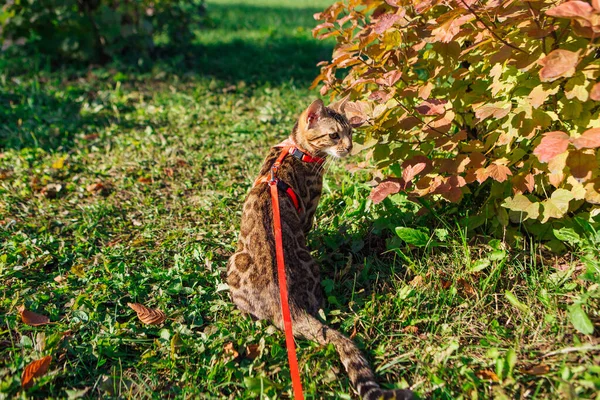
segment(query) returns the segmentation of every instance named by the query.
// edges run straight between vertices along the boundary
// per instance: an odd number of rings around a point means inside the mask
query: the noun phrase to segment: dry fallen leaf
[[[152,178],[144,177],[140,177],[139,179],[138,177],[138,182],[145,184],[151,184],[153,182]]]
[[[412,334],[417,334],[419,330],[417,326],[407,326],[402,329],[402,332]]]
[[[545,364],[539,364],[531,367],[525,370],[521,370],[522,373],[529,375],[543,375],[549,372],[550,370],[549,366]]]
[[[260,354],[259,344],[250,344],[246,346],[246,357],[250,359],[254,359],[258,357]]]
[[[126,304],[136,312],[139,320],[145,324],[152,325],[157,325],[165,321],[166,317],[164,313],[160,310],[156,309],[152,309],[138,303],[128,303]]]
[[[476,376],[480,378],[481,379],[485,379],[490,380],[494,382],[499,382],[499,378],[498,377],[493,371],[487,370],[482,370],[477,372],[476,371]]]
[[[457,286],[461,289],[463,293],[469,296],[474,296],[478,295],[474,287],[464,279],[460,278],[457,282]]]
[[[35,326],[45,325],[50,323],[50,319],[46,316],[27,310],[26,310],[24,305],[20,305],[17,309],[21,318],[22,322],[28,325]]]
[[[21,384],[23,388],[30,388],[33,384],[33,379],[45,375],[48,370],[52,358],[49,354],[48,356],[41,358],[43,359],[36,360],[27,365],[24,370],[22,375]]]
[[[235,348],[233,342],[229,342],[225,344],[223,348],[225,354],[230,355],[234,358],[237,358],[239,355],[238,351]]]

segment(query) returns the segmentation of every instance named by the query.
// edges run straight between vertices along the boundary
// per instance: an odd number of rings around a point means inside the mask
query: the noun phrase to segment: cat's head
[[[334,157],[338,158],[347,156],[352,149],[352,128],[344,114],[343,110],[345,101],[334,103],[327,108],[321,100],[316,100],[301,114],[294,130],[293,136],[295,140],[302,149],[314,155],[321,156],[328,154]]]

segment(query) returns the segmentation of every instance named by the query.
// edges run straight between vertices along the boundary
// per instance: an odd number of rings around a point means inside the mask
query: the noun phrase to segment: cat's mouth
[[[326,153],[336,158],[343,158],[349,155],[350,154],[350,150],[344,149],[340,149],[330,148],[326,150]]]

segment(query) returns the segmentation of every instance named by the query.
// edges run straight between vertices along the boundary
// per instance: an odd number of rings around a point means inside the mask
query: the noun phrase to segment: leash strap
[[[287,352],[294,395],[294,400],[302,400],[304,399],[297,358],[292,327],[291,314],[290,314],[284,257],[280,214],[277,181],[269,182],[272,200],[274,229],[276,248],[276,256],[282,313],[283,318]]]
[[[286,343],[287,352],[294,395],[294,400],[302,400],[304,399],[297,358],[293,333],[291,315],[289,305],[289,300],[283,248],[283,244],[279,200],[279,186],[281,181],[277,177],[277,172],[284,158],[289,154],[292,147],[287,147],[282,150],[280,155],[272,166],[270,179],[268,182],[272,199],[273,217],[274,232],[276,247],[276,259],[278,275],[278,280],[280,292],[280,298]]]

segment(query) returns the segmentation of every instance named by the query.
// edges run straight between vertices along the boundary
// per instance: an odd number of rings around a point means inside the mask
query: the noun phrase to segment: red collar
[[[304,162],[315,163],[319,163],[319,164],[323,163],[326,159],[319,157],[310,155],[308,152],[302,150],[297,144],[294,139],[290,136],[285,140],[273,147],[278,148],[284,148],[289,147],[289,154],[300,160]]]

